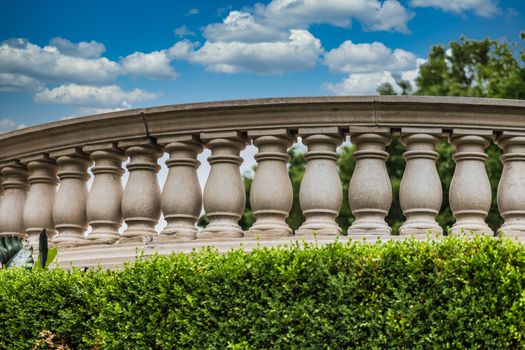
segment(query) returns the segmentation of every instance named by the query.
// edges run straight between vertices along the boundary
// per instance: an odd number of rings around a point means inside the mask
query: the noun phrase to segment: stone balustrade
[[[190,247],[229,241],[309,239],[392,238],[392,232],[385,220],[392,202],[392,186],[387,172],[388,146],[393,137],[399,137],[406,150],[403,156],[406,164],[399,191],[399,201],[406,220],[399,229],[399,237],[440,237],[444,230],[435,222],[443,201],[442,185],[436,166],[438,142],[447,138],[456,150],[454,155],[455,169],[449,192],[450,208],[456,220],[450,232],[495,235],[485,222],[492,201],[490,183],[485,169],[486,149],[493,141],[502,149],[503,172],[499,183],[497,201],[504,223],[497,234],[525,239],[525,101],[465,98],[379,96],[375,97],[329,97],[250,100],[168,106],[118,112],[57,122],[11,132],[0,135],[0,234],[27,237],[36,247],[38,234],[45,227],[53,244],[66,250],[86,247],[83,254],[106,247],[109,255],[120,247],[150,243],[186,242]],[[306,170],[300,186],[299,202],[306,221],[295,232],[285,223],[293,203],[292,185],[287,170],[288,150],[299,139],[306,148]],[[240,171],[243,160],[239,153],[252,143],[258,150],[255,159],[257,164],[249,198],[256,221],[246,232],[238,225],[247,201]],[[336,149],[345,139],[356,145],[355,168],[350,180],[348,198],[344,198],[337,163],[339,157]],[[344,201],[348,202],[355,220],[346,233],[335,222]],[[207,161],[211,170],[202,191],[197,172],[201,165],[197,157],[205,148],[212,152]],[[195,223],[203,212],[210,222],[203,228],[198,228]],[[162,167],[168,172],[162,189],[157,174]],[[165,153],[168,157],[164,165],[158,162]],[[127,172],[127,181],[124,187],[121,179]],[[88,190],[88,181],[92,175],[94,181]]]

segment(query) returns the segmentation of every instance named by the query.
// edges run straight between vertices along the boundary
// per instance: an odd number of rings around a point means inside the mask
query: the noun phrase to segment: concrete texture
[[[400,235],[426,235],[428,231],[434,234],[442,234],[443,230],[437,223],[435,218],[438,214],[442,204],[443,191],[440,178],[435,163],[439,155],[435,150],[435,146],[440,140],[442,133],[441,129],[402,128],[401,133],[401,141],[408,149],[403,155],[406,162],[406,167],[401,181],[399,194],[400,204],[407,221],[400,227]]]

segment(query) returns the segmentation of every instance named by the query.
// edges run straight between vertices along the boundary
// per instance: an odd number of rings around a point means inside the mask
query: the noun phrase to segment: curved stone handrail
[[[408,236],[427,237],[428,232],[438,236],[444,232],[435,219],[441,207],[443,190],[435,164],[438,155],[434,148],[442,137],[447,137],[456,150],[453,156],[456,166],[449,193],[450,206],[456,221],[451,229],[452,235],[464,231],[494,235],[485,222],[492,195],[484,163],[487,158],[485,148],[494,140],[502,150],[503,171],[498,188],[498,208],[505,221],[498,233],[525,239],[525,101],[474,98],[404,96],[378,96],[374,97],[322,97],[261,99],[175,105],[123,111],[60,121],[0,134],[0,234],[27,237],[35,246],[39,230],[46,228],[54,244],[61,246],[62,262],[74,261],[78,264],[96,263],[103,257],[107,263],[133,257],[134,248],[146,242],[160,252],[176,249],[182,251],[212,243],[226,248],[236,241],[251,249],[262,236],[270,246],[283,239],[318,239],[326,243],[343,233],[335,221],[344,200],[348,200],[355,221],[348,230],[348,239],[355,237],[393,238],[385,219],[393,198],[385,163],[389,156],[385,149],[393,135],[399,136],[407,149],[404,155],[406,165],[399,194],[400,205],[406,220],[400,228],[400,238]],[[299,136],[307,147],[306,170],[298,197],[306,221],[294,233],[285,222],[292,204],[292,189],[286,170],[287,150]],[[259,163],[249,198],[257,221],[246,232],[237,224],[245,205],[245,196],[239,169],[242,160],[240,153],[248,143],[259,147],[255,160]],[[350,182],[348,199],[344,199],[336,165],[336,148],[347,137],[356,145],[356,166]],[[197,178],[198,155],[206,147],[212,153],[208,160],[211,171],[203,190]],[[157,177],[158,159],[167,152],[168,179],[161,189]],[[204,230],[197,230],[195,225],[202,207],[211,221]],[[129,178],[124,189],[121,182],[125,159]],[[162,214],[167,223],[159,233],[154,229]],[[88,168],[94,176],[93,186],[88,190]]]
[[[336,126],[346,129],[350,126],[382,126],[394,128],[409,127],[433,127],[448,130],[455,128],[466,128],[487,129],[495,131],[525,131],[525,100],[415,96],[371,96],[367,97],[330,97],[274,98],[203,103],[183,104],[122,111],[65,120],[0,134],[0,162],[19,157],[81,145],[119,140],[129,140],[150,136],[195,134],[202,132],[262,129],[272,127],[291,128],[321,126]]]

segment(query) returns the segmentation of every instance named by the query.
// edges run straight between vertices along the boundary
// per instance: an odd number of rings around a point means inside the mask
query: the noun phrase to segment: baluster
[[[0,235],[14,235],[25,238],[26,234],[24,228],[23,214],[27,188],[27,177],[28,173],[26,167],[17,160],[5,163],[0,166],[1,170],[0,172],[4,178],[2,185],[4,191],[0,205]]]
[[[376,128],[350,127],[350,141],[357,146],[353,156],[356,161],[356,166],[349,185],[349,202],[352,213],[356,219],[348,230],[348,235],[365,235],[383,236],[391,234],[391,229],[385,221],[392,202],[392,189],[386,166],[386,161],[389,155],[384,149],[390,142],[390,128]]]
[[[203,231],[198,233],[198,238],[230,238],[243,237],[244,233],[238,223],[242,215],[245,205],[245,191],[242,180],[239,167],[242,163],[242,159],[239,155],[240,151],[245,148],[245,139],[241,133],[237,132],[219,132],[217,133],[202,133],[201,138],[213,154],[208,158],[211,168],[210,173],[205,186],[203,198],[204,207],[209,223]]]
[[[53,242],[60,246],[72,246],[80,244],[85,244],[84,234],[87,228],[86,207],[86,203],[88,194],[87,181],[89,177],[87,170],[92,163],[88,156],[78,148],[72,148],[50,153],[50,157],[56,160],[59,166],[58,176],[60,180],[60,184],[55,199],[53,207],[53,219],[57,233],[53,240]]]
[[[505,131],[499,138],[498,143],[499,147],[503,149],[505,153],[500,157],[503,164],[503,170],[498,187],[497,201],[499,210],[505,221],[501,228],[498,231],[499,234],[506,236],[525,238],[525,133],[513,132]]]
[[[92,231],[86,238],[93,243],[112,244],[120,238],[119,229],[123,221],[122,216],[121,205],[123,189],[121,179],[124,172],[122,166],[122,162],[127,158],[122,150],[121,150],[113,143],[106,143],[102,144],[90,145],[83,147],[83,151],[89,154],[95,163],[92,172],[94,176],[94,180],[88,196],[86,209],[88,224],[92,227]]]
[[[167,226],[162,231],[161,235],[173,236],[177,239],[196,239],[197,229],[195,225],[202,208],[202,193],[197,173],[200,163],[197,159],[197,155],[202,152],[202,146],[192,134],[186,136],[175,136],[159,138],[158,142],[162,145],[169,154],[169,159],[165,162],[169,169],[168,176],[162,192],[162,211],[167,222]]]
[[[410,235],[426,237],[427,233],[434,235],[442,235],[442,229],[437,223],[435,218],[441,208],[443,192],[440,179],[435,162],[439,156],[435,149],[442,133],[442,129],[425,129],[403,128],[401,141],[408,149],[403,155],[406,162],[406,167],[400,185],[400,204],[407,221],[400,228],[400,235]]]
[[[452,212],[456,220],[451,229],[451,233],[456,234],[463,232],[469,233],[493,235],[493,232],[485,222],[485,220],[491,205],[491,187],[485,167],[485,163],[487,156],[484,151],[489,144],[492,137],[492,131],[486,130],[471,130],[453,129],[450,139],[452,144],[456,147],[456,152],[453,156],[456,166],[449,190],[449,201]]]
[[[292,231],[285,221],[291,209],[293,200],[293,191],[291,181],[288,175],[287,162],[290,158],[287,153],[287,148],[291,146],[293,138],[286,129],[265,130],[249,131],[248,136],[253,139],[253,144],[259,148],[255,158],[258,163],[250,192],[250,202],[256,221],[247,233],[248,236],[258,236],[275,237],[292,235]]]
[[[22,163],[26,164],[29,171],[28,181],[30,185],[25,204],[23,215],[25,230],[28,235],[28,239],[35,251],[38,249],[40,232],[45,228],[50,241],[56,233],[53,218],[53,205],[57,190],[58,183],[56,162],[46,154],[42,154],[32,157],[22,159]]]
[[[157,163],[158,159],[163,153],[161,148],[152,141],[148,139],[143,140],[125,141],[118,144],[120,148],[125,149],[126,153],[130,158],[130,162],[127,166],[129,173],[129,178],[123,193],[122,202],[122,213],[125,221],[128,226],[121,241],[134,241],[157,236],[155,229],[161,214],[161,191],[157,176],[160,167]]]
[[[301,208],[306,220],[296,232],[295,235],[338,235],[342,232],[335,220],[342,206],[343,194],[341,181],[337,169],[336,162],[339,156],[336,152],[336,147],[342,143],[342,137],[337,127],[327,127],[323,128],[299,128],[299,134],[302,138],[302,142],[309,148],[305,156],[307,163],[305,173],[300,186],[299,199]]]

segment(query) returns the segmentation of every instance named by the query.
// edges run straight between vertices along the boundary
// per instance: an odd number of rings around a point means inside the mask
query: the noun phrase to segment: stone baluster
[[[50,241],[56,233],[53,218],[53,206],[57,190],[58,183],[56,162],[46,154],[42,154],[32,157],[22,159],[22,163],[26,164],[29,171],[28,181],[30,185],[24,208],[24,222],[25,230],[28,235],[28,240],[36,252],[38,248],[40,232],[45,228]]]
[[[242,180],[239,167],[242,163],[242,159],[239,155],[240,151],[245,148],[245,139],[240,132],[231,132],[201,133],[200,137],[213,154],[207,159],[211,167],[210,173],[205,186],[203,197],[204,209],[209,220],[209,223],[203,231],[198,233],[198,238],[232,238],[243,237],[244,233],[238,223],[242,215],[245,205],[245,191]]]
[[[400,205],[406,220],[400,228],[399,235],[410,235],[426,237],[429,233],[433,236],[442,234],[442,229],[437,223],[435,219],[441,207],[443,194],[440,178],[435,163],[439,155],[435,150],[435,146],[439,141],[442,134],[442,129],[430,129],[402,128],[401,133],[401,141],[408,149],[403,155],[406,162],[406,167],[401,182],[399,195]]]
[[[503,169],[498,188],[497,200],[499,210],[505,221],[498,233],[505,236],[516,237],[523,239],[525,238],[525,133],[504,131],[498,140],[498,145],[504,150],[504,154],[500,157],[503,164]]]
[[[392,202],[392,189],[386,166],[386,161],[389,156],[384,147],[390,143],[390,129],[382,128],[350,127],[350,141],[357,146],[353,156],[357,163],[349,185],[349,205],[356,219],[348,230],[348,235],[363,235],[383,236],[391,234],[391,229],[385,221]]]
[[[168,176],[162,192],[162,209],[167,225],[160,234],[183,240],[191,240],[196,238],[197,231],[196,222],[202,210],[202,193],[197,172],[200,163],[197,159],[197,155],[202,152],[202,145],[198,142],[197,138],[191,135],[179,136],[162,137],[158,139],[159,144],[163,145],[165,150],[169,153],[169,159],[165,162],[169,169]]]
[[[122,166],[122,162],[127,158],[122,150],[121,150],[113,143],[99,144],[84,146],[83,151],[89,154],[95,163],[92,172],[94,176],[94,180],[88,196],[86,211],[88,223],[92,228],[92,232],[86,238],[93,243],[112,244],[120,238],[119,229],[123,221],[122,216],[121,205],[123,189],[121,178],[124,172]]]
[[[292,145],[293,138],[286,129],[274,129],[270,130],[249,131],[248,136],[253,139],[253,144],[259,148],[255,158],[258,163],[250,192],[250,204],[257,221],[247,232],[247,236],[275,237],[292,235],[292,231],[285,221],[291,209],[293,201],[293,191],[291,181],[288,175],[287,162],[290,158],[287,153],[287,148]]]
[[[489,144],[492,137],[492,131],[486,130],[472,130],[454,129],[450,137],[451,143],[456,147],[456,152],[453,156],[456,166],[450,186],[449,195],[449,201],[452,212],[456,220],[451,229],[451,234],[457,234],[462,232],[469,233],[493,235],[493,232],[485,222],[485,220],[491,205],[491,187],[485,167],[485,163],[487,156],[484,150]]]
[[[309,148],[305,156],[307,163],[305,173],[300,186],[299,199],[301,208],[306,220],[296,232],[296,236],[313,235],[338,235],[342,232],[335,219],[338,215],[342,205],[343,193],[341,181],[337,169],[336,162],[339,156],[336,152],[336,147],[342,143],[342,136],[337,127],[327,127],[323,128],[299,128],[299,134],[302,138],[302,142]]]
[[[163,153],[162,149],[151,140],[147,139],[142,140],[124,141],[118,143],[119,147],[126,150],[126,154],[130,157],[130,162],[127,166],[129,173],[129,177],[123,193],[122,202],[122,213],[125,221],[128,226],[121,241],[131,241],[142,240],[146,238],[150,239],[157,235],[155,228],[161,214],[161,191],[157,176],[159,170],[158,159]]]
[[[26,237],[23,218],[24,207],[26,198],[27,184],[27,177],[28,173],[26,167],[18,161],[11,161],[0,165],[0,172],[4,178],[2,185],[4,191],[0,205],[0,235],[15,235],[21,237]]]
[[[88,156],[78,148],[72,148],[50,153],[50,157],[56,160],[59,166],[58,176],[60,180],[60,184],[55,199],[53,207],[53,219],[57,233],[53,240],[53,242],[60,246],[73,246],[87,243],[84,238],[84,234],[87,229],[86,206],[87,198],[88,194],[87,181],[89,177],[87,170],[92,163]]]

